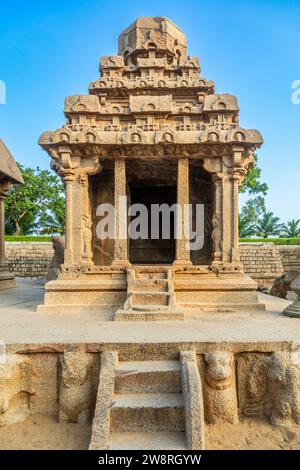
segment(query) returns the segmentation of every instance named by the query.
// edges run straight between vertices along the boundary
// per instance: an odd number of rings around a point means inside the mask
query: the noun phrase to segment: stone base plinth
[[[125,277],[117,278],[101,276],[96,279],[89,278],[69,279],[59,279],[48,282],[45,286],[44,304],[38,306],[36,311],[48,313],[88,310],[101,309],[105,308],[110,309],[117,309],[123,304],[126,298],[126,288]]]
[[[8,271],[5,270],[1,271],[0,272],[0,290],[16,287],[16,283],[15,278],[13,274],[7,270]]]
[[[142,313],[134,309],[123,307],[127,297],[127,287],[126,272],[107,267],[103,272],[81,274],[77,277],[67,277],[64,273],[57,280],[48,282],[45,286],[44,304],[38,306],[37,312],[81,311],[107,308],[116,312],[115,320],[142,320],[146,319],[157,320],[174,320],[183,319],[185,311],[199,312],[203,311],[216,312],[260,310],[264,309],[264,305],[259,303],[256,289],[257,285],[253,280],[241,273],[234,274],[228,273],[218,275],[203,267],[198,268],[194,266],[181,270],[175,270],[171,281],[174,290],[175,306],[165,312],[160,305],[157,313],[151,305],[151,311]],[[160,291],[157,295],[163,295]]]
[[[184,311],[172,310],[172,311],[160,309],[153,309],[147,312],[144,307],[143,311],[133,310],[127,310],[121,309],[117,310],[113,320],[118,321],[166,321],[173,320],[177,321],[180,320],[184,320]]]
[[[298,318],[300,319],[300,300],[298,300],[293,303],[293,304],[289,306],[284,310],[283,309],[283,314],[289,317]]]

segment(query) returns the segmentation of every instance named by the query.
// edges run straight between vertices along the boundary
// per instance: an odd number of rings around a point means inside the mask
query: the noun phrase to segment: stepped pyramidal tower
[[[114,320],[183,320],[186,311],[245,310],[259,307],[255,282],[244,275],[239,255],[238,210],[238,190],[247,171],[253,164],[253,152],[263,143],[259,131],[241,128],[238,118],[239,110],[236,97],[228,94],[215,94],[213,82],[201,76],[199,58],[188,56],[185,34],[165,17],[141,17],[120,34],[118,44],[118,55],[102,57],[100,63],[100,77],[89,85],[89,94],[66,97],[65,105],[66,124],[53,132],[45,132],[40,139],[40,144],[50,155],[52,168],[63,180],[66,191],[66,241],[64,261],[58,279],[46,284],[45,303],[38,308],[47,311],[93,308],[97,309],[108,308],[115,310]],[[175,204],[182,208],[191,204],[193,217],[175,217],[174,228],[166,238],[160,230],[158,237],[131,238],[126,230],[132,214],[127,216],[127,206],[141,204],[150,209],[152,205]],[[97,230],[104,214],[97,209],[104,204],[114,205],[114,237],[99,238]],[[203,243],[196,249],[192,249],[188,234],[196,222],[196,208],[200,204],[204,209]],[[149,218],[147,226],[150,233],[153,220]],[[177,229],[184,236],[176,238]]]

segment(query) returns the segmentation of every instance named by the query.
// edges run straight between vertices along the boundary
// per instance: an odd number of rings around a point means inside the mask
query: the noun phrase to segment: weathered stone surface
[[[27,361],[28,357],[24,355],[8,354],[1,357],[0,370],[0,426],[17,422],[24,420],[27,418],[30,412],[30,395],[35,392],[31,383],[31,378],[30,369]]]
[[[268,403],[267,386],[267,375],[270,355],[258,353],[246,353],[239,356],[237,360],[237,371],[238,391],[239,411],[242,416],[265,416]]]
[[[97,398],[93,423],[93,427],[91,441],[89,449],[92,450],[99,450],[108,448],[109,443],[110,425],[110,411],[113,404],[113,398],[115,383],[115,370],[118,360],[118,354],[115,350],[111,352],[103,352],[101,355],[101,362]]]
[[[238,360],[238,385],[240,412],[245,415],[252,416],[267,416],[272,425],[288,425],[293,423],[300,424],[300,362],[299,347],[290,352],[285,351],[279,352],[275,352],[270,355],[256,354],[250,354],[242,355]]]
[[[48,281],[52,280],[57,279],[58,275],[60,271],[60,266],[63,264],[64,260],[65,240],[63,236],[57,237],[59,236],[54,236],[51,238],[54,252],[53,258],[52,258],[47,275],[47,279]]]
[[[288,293],[288,292],[292,290],[291,285],[297,277],[298,276],[300,275],[300,271],[295,271],[289,270],[276,279],[272,286],[270,290],[270,294],[280,298],[286,298]]]
[[[59,392],[59,414],[58,418],[60,422],[67,422],[83,424],[90,423],[92,416],[92,411],[95,405],[96,400],[97,378],[97,366],[94,355],[78,352],[66,352],[60,358],[61,374]]]
[[[188,448],[194,450],[200,450],[205,449],[205,433],[204,426],[205,428],[204,415],[204,400],[201,380],[197,366],[195,351],[181,351],[180,355],[182,370],[182,380],[185,403],[186,436]]]
[[[283,313],[287,316],[295,318],[300,318],[300,275],[298,275],[292,283],[291,286],[292,290],[294,291],[297,296],[297,298],[295,302],[291,305],[284,309]]]

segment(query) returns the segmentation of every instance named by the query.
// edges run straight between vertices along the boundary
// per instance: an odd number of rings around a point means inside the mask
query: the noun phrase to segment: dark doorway
[[[129,239],[129,258],[131,263],[138,264],[172,264],[175,258],[174,220],[174,212],[170,213],[170,236],[167,240],[162,238],[162,216],[160,213],[159,226],[159,239],[151,239],[151,205],[156,204],[166,204],[170,207],[176,203],[176,185],[152,186],[144,182],[141,184],[130,184],[130,201],[131,205],[136,204],[141,204],[145,205],[148,211],[148,239],[140,239],[135,240]]]

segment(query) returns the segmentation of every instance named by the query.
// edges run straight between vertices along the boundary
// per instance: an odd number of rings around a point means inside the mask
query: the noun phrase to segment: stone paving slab
[[[42,302],[44,292],[41,280],[17,279],[17,288],[2,291],[0,295],[0,339],[8,345],[8,349],[19,351],[62,351],[68,348],[84,348],[90,351],[99,351],[117,346],[123,350],[125,355],[128,348],[137,350],[147,344],[149,353],[168,350],[172,358],[172,352],[188,345],[209,349],[211,343],[221,343],[231,345],[236,350],[251,350],[255,349],[265,351],[292,347],[292,342],[300,341],[300,320],[283,316],[281,312],[291,302],[259,293],[260,301],[266,303],[266,312],[238,312],[224,313],[200,312],[187,313],[185,321],[160,321],[151,323],[139,322],[113,322],[114,311],[88,310],[74,313],[48,314],[36,314],[36,306]]]

